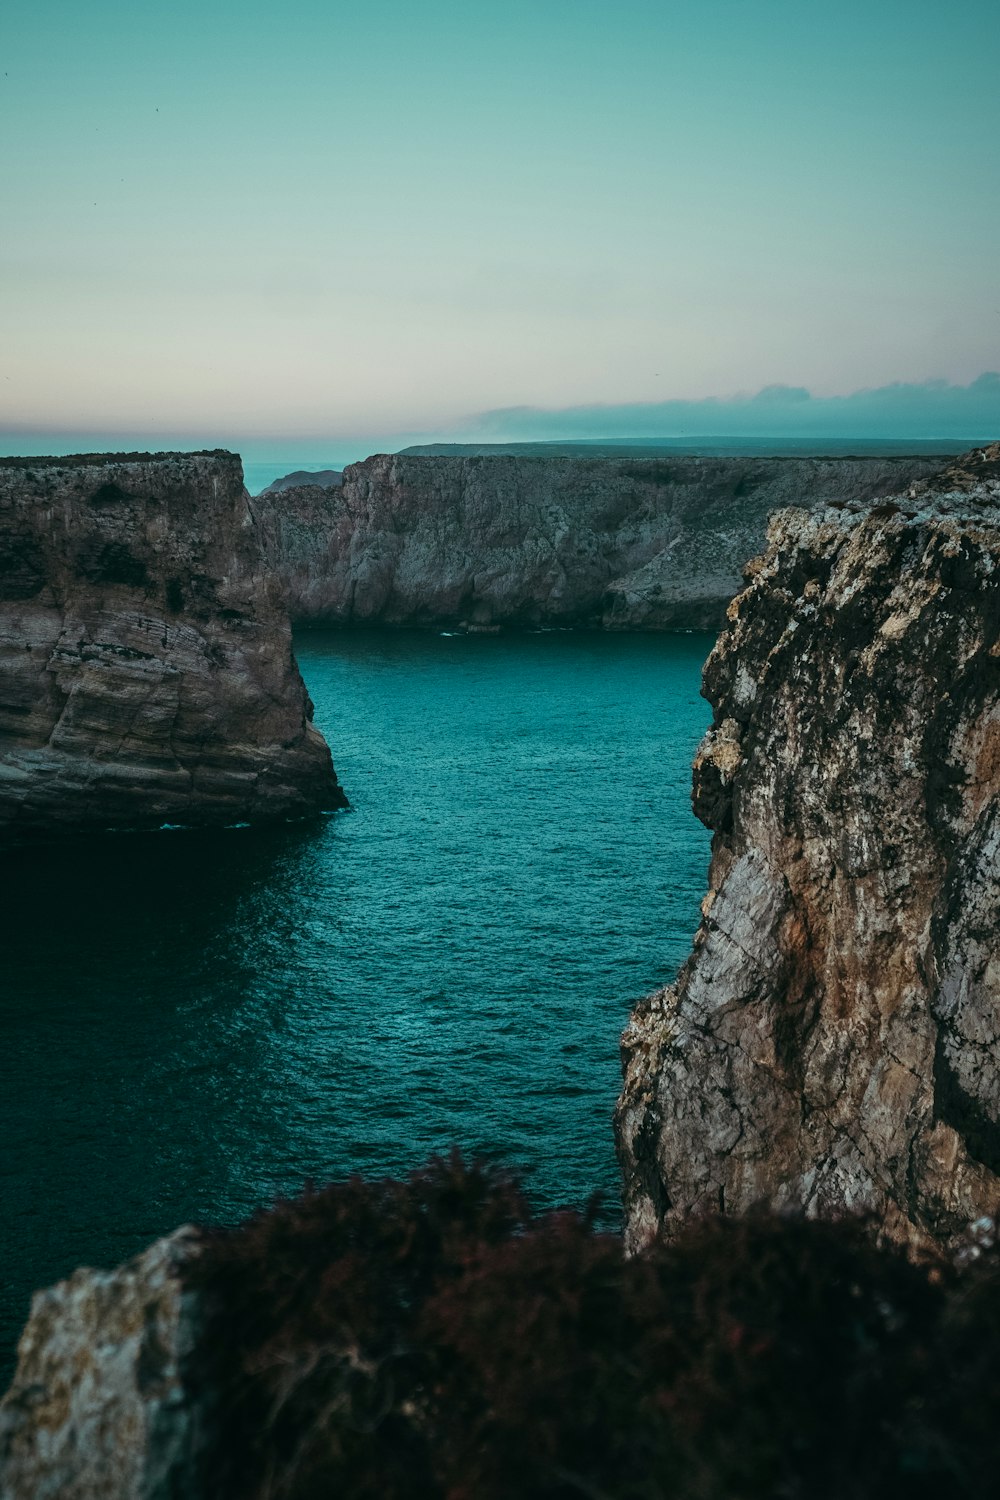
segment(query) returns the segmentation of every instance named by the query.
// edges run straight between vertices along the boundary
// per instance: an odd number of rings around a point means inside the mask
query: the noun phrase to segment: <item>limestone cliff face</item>
[[[234,454],[210,454],[0,460],[0,828],[205,824],[295,816],[343,802],[326,744],[310,722],[311,708],[291,650],[290,626],[283,599],[261,564],[261,541]]]
[[[80,1269],[68,1280],[37,1293],[19,1347],[19,1362],[14,1382],[0,1404],[0,1495],[9,1500],[170,1500],[201,1494],[196,1463],[206,1441],[210,1403],[192,1399],[191,1370],[202,1325],[197,1297],[183,1285],[183,1270],[199,1246],[196,1232],[186,1227],[157,1242],[132,1262],[111,1272]]]
[[[829,502],[870,501],[941,469],[945,458],[788,459],[742,458],[681,458],[669,460],[379,455],[346,468],[340,489],[304,487],[258,496],[253,503],[263,530],[269,566],[284,588],[293,620],[425,625],[517,626],[582,624],[624,629],[715,628],[739,585],[742,567],[763,545],[768,513],[792,504],[815,508]]]
[[[916,1245],[950,1241],[966,1223],[1000,1205],[1000,445],[996,444],[861,517],[841,510],[786,512],[773,519],[767,553],[754,563],[704,673],[715,720],[694,762],[694,809],[715,833],[708,889],[693,953],[676,984],[641,1003],[623,1037],[624,1087],[616,1115],[629,1241],[635,1247],[696,1211],[792,1205],[817,1214],[847,1208],[873,1211],[891,1239]]]

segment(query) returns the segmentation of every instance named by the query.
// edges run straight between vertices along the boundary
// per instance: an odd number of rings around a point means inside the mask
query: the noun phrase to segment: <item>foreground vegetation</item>
[[[994,1496],[1000,1451],[1000,1265],[989,1251],[961,1272],[944,1262],[913,1265],[897,1250],[875,1247],[871,1225],[757,1217],[702,1220],[656,1254],[625,1261],[617,1237],[593,1230],[591,1213],[534,1215],[514,1180],[454,1157],[398,1181],[348,1181],[279,1205],[235,1230],[217,1231],[191,1274],[210,1307],[211,1362],[199,1372],[222,1435],[214,1445],[207,1491],[220,1497],[296,1500],[341,1494],[356,1500],[499,1500],[503,1497],[606,1497],[618,1500],[725,1500],[762,1496],[863,1500],[869,1496]]]

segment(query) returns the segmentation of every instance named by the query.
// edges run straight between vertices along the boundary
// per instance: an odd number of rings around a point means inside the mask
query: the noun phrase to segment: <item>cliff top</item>
[[[0,468],[22,468],[29,467],[70,468],[109,464],[164,462],[204,457],[215,458],[239,458],[237,454],[225,449],[209,450],[168,451],[152,452],[85,453],[61,456],[22,456],[0,457]]]
[[[973,446],[977,439],[853,438],[829,438],[768,440],[740,437],[693,436],[685,440],[672,441],[582,440],[468,444],[446,443],[415,445],[399,450],[401,455],[427,457],[480,457],[503,456],[547,458],[665,458],[679,457],[796,459],[813,458],[886,458],[945,457],[961,454]]]
[[[957,492],[968,493],[986,487],[985,493],[991,497],[994,493],[994,486],[1000,483],[1000,440],[972,450],[961,455],[932,480],[926,479],[920,482],[920,492],[932,490],[946,494]]]

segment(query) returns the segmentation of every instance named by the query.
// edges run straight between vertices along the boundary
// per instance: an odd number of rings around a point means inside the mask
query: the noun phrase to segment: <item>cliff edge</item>
[[[966,1224],[1000,1204],[1000,970],[996,941],[1000,881],[1000,444],[966,455],[934,481],[917,483],[860,518],[842,510],[789,510],[773,518],[766,554],[752,565],[703,676],[715,719],[694,761],[694,808],[714,833],[709,885],[693,952],[676,983],[641,1002],[623,1036],[624,1087],[615,1117],[629,1242],[635,1248],[706,1209],[737,1213],[757,1204],[821,1214],[849,1209],[873,1213],[886,1236],[915,1248],[952,1240]]]
[[[436,456],[380,454],[346,468],[340,488],[295,487],[255,499],[269,567],[281,586],[296,622],[485,627],[596,626],[611,629],[718,628],[746,562],[762,549],[769,512],[794,504],[813,509],[831,502],[868,502],[941,470],[946,457],[874,458],[537,458],[512,455]]]
[[[239,457],[219,452],[0,460],[0,831],[97,826],[154,827],[164,823],[213,824],[297,816],[344,803],[325,742],[311,723],[311,706],[292,654],[290,626],[283,598],[262,567],[260,535],[243,483]]]

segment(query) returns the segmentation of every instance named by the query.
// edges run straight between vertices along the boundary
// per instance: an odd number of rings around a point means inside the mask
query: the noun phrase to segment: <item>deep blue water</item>
[[[353,808],[315,825],[209,834],[122,835],[17,850],[9,862],[0,919],[4,978],[0,1002],[1,1365],[6,1365],[31,1292],[83,1263],[113,1265],[184,1220],[230,1220],[311,1178],[400,1171],[455,1143],[521,1167],[539,1203],[581,1203],[601,1189],[614,1219],[618,1179],[609,1120],[618,1086],[617,1039],[633,999],[672,976],[688,950],[704,885],[708,837],[689,811],[690,758],[709,715],[698,688],[708,637],[556,633],[510,637],[315,631],[300,636],[297,654]]]

